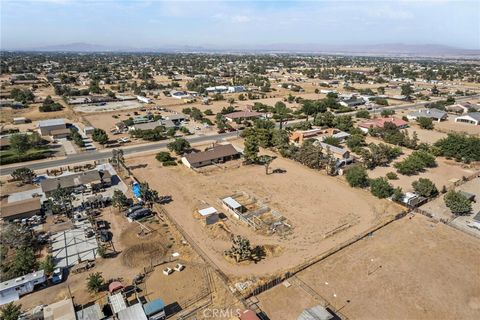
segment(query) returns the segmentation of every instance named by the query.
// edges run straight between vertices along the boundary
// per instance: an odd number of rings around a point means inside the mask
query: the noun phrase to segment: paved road
[[[38,170],[63,166],[78,163],[92,161],[96,161],[109,158],[112,156],[112,149],[108,149],[110,150],[87,152],[66,156],[67,158],[33,163],[24,163],[20,165],[0,169],[2,175],[7,175],[12,173],[16,168],[27,167],[33,170]],[[128,147],[123,147],[124,155],[126,155],[144,152],[153,151],[166,147],[171,140],[164,140],[164,141]],[[229,132],[221,134],[201,136],[187,137],[187,140],[191,143],[196,143],[219,140],[226,138],[239,136],[239,131],[235,132]]]

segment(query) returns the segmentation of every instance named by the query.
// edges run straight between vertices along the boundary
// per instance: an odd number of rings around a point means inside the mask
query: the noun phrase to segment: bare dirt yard
[[[258,296],[260,306],[273,319],[295,319],[303,308],[309,308],[319,303],[319,299],[309,302],[308,296],[325,299],[345,316],[352,319],[479,319],[480,312],[480,258],[478,254],[480,243],[477,239],[441,223],[434,223],[422,215],[406,217],[392,223],[369,237],[365,238],[301,272],[296,276],[306,284],[308,295],[305,290],[298,290],[297,286],[286,288],[277,287]],[[275,301],[289,301],[280,305]]]
[[[436,185],[439,190],[444,186],[447,188],[453,184],[453,180],[460,179],[464,176],[466,177],[471,175],[477,171],[476,165],[466,165],[441,157],[436,157],[437,167],[433,168],[428,168],[423,172],[416,175],[412,175],[408,176],[397,173],[399,179],[388,181],[395,187],[401,187],[404,192],[413,191],[412,183],[420,178],[428,178]],[[400,157],[388,166],[384,167],[377,167],[374,169],[368,171],[369,177],[372,178],[385,177],[388,172],[396,172],[396,170],[393,166],[393,164],[402,160],[408,156],[411,152],[410,150],[404,148],[403,151],[406,153]]]
[[[161,194],[167,194],[173,196],[173,201],[165,207],[173,217],[224,273],[234,278],[263,277],[285,271],[306,261],[357,235],[365,232],[402,211],[400,207],[391,202],[376,199],[367,192],[350,188],[342,179],[328,176],[312,170],[292,161],[278,158],[273,162],[272,169],[283,168],[287,173],[266,175],[264,166],[241,166],[225,169],[221,168],[203,174],[195,172],[181,165],[174,167],[162,167],[152,155],[127,159],[127,165],[139,168],[132,171],[140,181],[146,181]],[[227,220],[223,222],[223,228],[207,232],[202,222],[194,218],[194,212],[202,206],[208,205],[213,206],[218,210],[224,211],[218,201],[220,197],[227,196],[241,191],[246,192],[266,202],[271,209],[277,211],[288,219],[293,226],[291,233],[285,236],[259,234],[225,212]],[[223,252],[231,246],[230,236],[234,234],[240,234],[248,238],[253,245],[265,245],[272,249],[273,254],[256,264],[233,264],[224,258]],[[237,139],[236,144],[242,145]]]

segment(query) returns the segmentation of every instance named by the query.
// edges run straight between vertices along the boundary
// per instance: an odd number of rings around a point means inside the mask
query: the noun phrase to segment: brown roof
[[[65,128],[61,128],[63,129],[55,129],[50,131],[50,135],[55,136],[55,135],[68,134],[70,133],[70,130]]]
[[[102,178],[105,179],[111,178],[110,171],[105,171],[101,172],[96,170],[89,171],[51,178],[44,180],[42,180],[40,184],[43,192],[49,192],[57,189],[59,183],[62,188],[68,188],[83,185],[90,183],[99,182]]]
[[[230,143],[225,145],[218,145],[208,150],[202,152],[194,153],[187,154],[185,157],[187,161],[191,164],[209,161],[225,157],[230,156],[238,155],[239,153]]]
[[[40,199],[38,198],[33,198],[29,199],[23,200],[5,204],[1,206],[0,215],[2,218],[6,218],[20,214],[26,213],[38,210],[40,210],[41,206]]]

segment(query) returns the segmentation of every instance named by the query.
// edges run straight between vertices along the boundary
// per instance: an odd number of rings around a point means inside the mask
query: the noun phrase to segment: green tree
[[[328,136],[323,139],[323,142],[329,145],[337,147],[340,147],[340,142],[342,141],[338,138],[332,136]]]
[[[259,143],[257,138],[255,135],[251,135],[246,138],[244,144],[244,157],[245,161],[254,163],[258,161]]]
[[[0,308],[0,318],[4,320],[18,320],[20,317],[22,313],[21,308],[21,304],[17,305],[16,306],[13,302],[9,302],[11,303],[6,304],[1,307]]]
[[[370,119],[370,113],[366,110],[361,110],[356,112],[356,116],[357,118]]]
[[[89,292],[92,292],[97,293],[103,289],[105,284],[103,276],[101,272],[90,273],[87,279],[87,288]]]
[[[48,205],[54,214],[66,213],[68,214],[71,212],[73,205],[72,205],[74,197],[71,192],[64,188],[63,189],[59,183],[57,189],[53,191],[53,192],[49,200],[49,205]]]
[[[254,258],[255,249],[251,245],[249,240],[239,235],[235,236],[237,237],[232,237],[232,247],[224,252],[225,255],[229,257],[234,258],[237,263],[243,261],[249,260],[253,260]]]
[[[47,255],[45,259],[40,263],[40,268],[48,275],[52,274],[54,270],[55,266],[54,262],[53,257],[52,255]]]
[[[392,196],[394,192],[394,188],[392,186],[388,181],[386,178],[380,177],[381,178],[371,179],[370,182],[370,187],[371,193],[375,196],[379,198],[386,198]]]
[[[383,86],[377,88],[377,90],[378,94],[380,95],[384,95],[385,93],[385,87],[381,87]]]
[[[352,151],[357,153],[358,150],[365,145],[365,136],[362,134],[353,134],[347,138],[346,143],[347,145]]]
[[[36,175],[35,175],[34,171],[29,168],[25,167],[21,168],[19,168],[14,170],[11,175],[14,180],[17,181],[21,181],[24,183],[32,184],[34,179]]]
[[[118,208],[118,210],[122,210],[128,206],[129,204],[128,198],[126,196],[122,191],[115,189],[112,196],[112,206]]]
[[[291,110],[285,106],[287,105],[281,101],[278,101],[275,105],[274,109],[273,110],[275,120],[276,118],[279,122],[279,128],[282,129],[284,120],[288,118],[290,116]]]
[[[12,272],[13,277],[18,277],[32,272],[36,269],[38,265],[32,248],[24,247],[17,249],[15,253],[15,257],[10,272]]]
[[[346,179],[350,186],[352,187],[356,187],[363,188],[368,187],[369,183],[368,175],[366,170],[363,166],[359,165],[358,165],[351,167],[346,173]]]
[[[16,153],[19,154],[23,154],[31,148],[31,144],[27,134],[16,133],[10,136],[10,149]]]
[[[466,215],[470,213],[472,209],[472,207],[471,203],[464,195],[459,192],[457,192],[452,190],[447,192],[444,196],[444,201],[446,206],[450,209],[453,214],[457,216]]]
[[[414,92],[410,84],[404,84],[402,85],[401,86],[401,95],[404,95],[407,99],[411,99],[411,96]]]
[[[172,161],[175,159],[171,156],[169,152],[162,151],[162,152],[157,153],[155,157],[157,161],[161,162]]]
[[[148,183],[144,182],[146,183],[140,183],[139,186],[139,190],[140,196],[142,200],[149,204],[151,204],[158,201],[159,197],[157,191],[150,188]]]
[[[432,130],[434,127],[434,126],[433,122],[431,118],[423,117],[419,117],[418,119],[417,117],[417,122],[422,129]]]
[[[98,128],[95,128],[92,134],[92,140],[101,144],[104,144],[108,142],[109,140],[107,133],[102,129]]]
[[[435,185],[432,181],[426,178],[420,178],[419,180],[415,181],[412,184],[413,189],[414,187],[415,192],[422,196],[429,198],[438,195],[438,190]]]
[[[184,153],[191,148],[190,144],[186,139],[180,138],[178,138],[168,144],[167,147],[170,151],[174,151],[177,155],[180,155]]]

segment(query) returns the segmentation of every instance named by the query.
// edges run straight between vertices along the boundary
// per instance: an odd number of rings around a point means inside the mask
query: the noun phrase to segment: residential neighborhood
[[[10,1],[2,9],[2,39],[27,38],[12,16],[36,21],[30,6],[39,14],[51,9],[37,27],[73,39],[78,35],[65,22],[77,26],[76,18],[84,22],[82,28],[97,26],[98,32],[87,34],[94,39],[101,35],[108,40],[96,45],[73,40],[67,46],[33,45],[0,48],[0,319],[103,320],[159,319],[298,320],[322,319],[480,319],[480,51],[448,45],[368,44],[358,32],[380,20],[383,27],[368,33],[374,44],[377,33],[391,33],[390,24],[410,30],[410,14],[389,10],[395,3],[341,2],[341,11],[327,9],[340,4],[332,2]],[[427,7],[436,18],[447,14],[435,13],[430,3],[402,3],[401,8]],[[306,42],[304,34],[323,33],[326,28],[314,27],[332,20],[328,33]],[[263,25],[269,19],[269,31],[243,32],[253,24]],[[248,36],[259,40],[248,45],[235,40]],[[339,45],[313,45],[322,37]],[[451,34],[429,22],[446,40]],[[113,46],[120,28],[124,45]],[[277,34],[271,44],[259,36]],[[304,44],[281,40],[291,37],[290,32]],[[442,8],[466,3],[434,3]],[[457,19],[451,11],[449,29]],[[144,18],[128,20],[142,11]],[[414,31],[407,36],[420,43]]]

